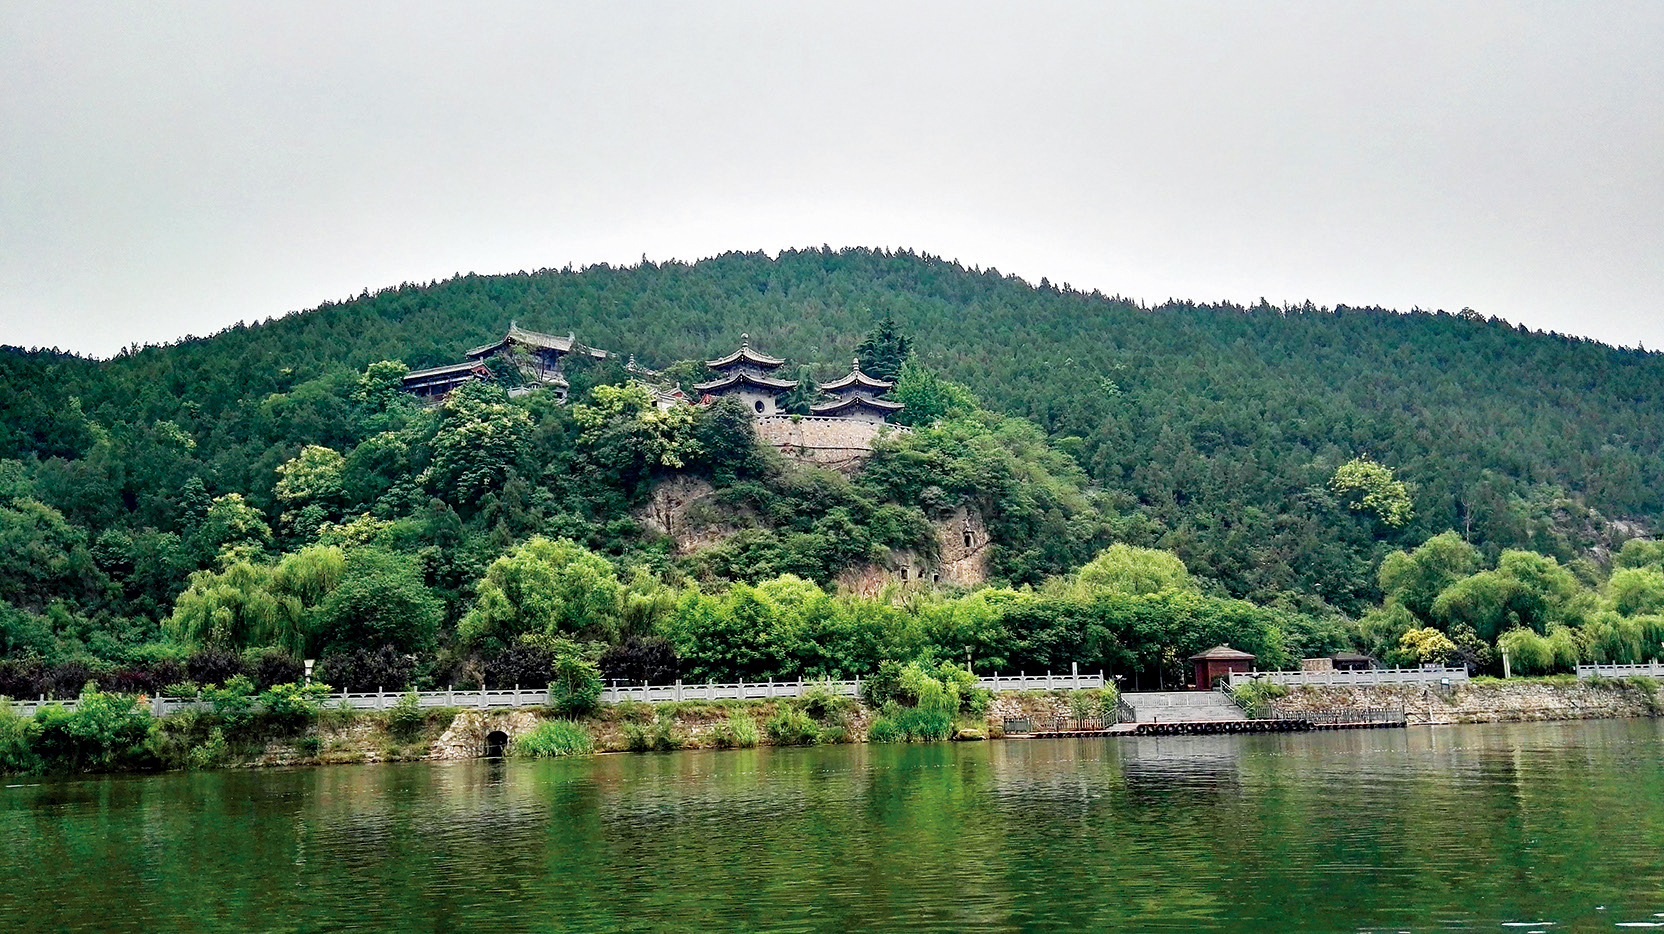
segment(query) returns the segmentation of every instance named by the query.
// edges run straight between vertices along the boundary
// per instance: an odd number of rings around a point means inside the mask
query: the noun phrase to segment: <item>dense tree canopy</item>
[[[1664,613],[1664,544],[1642,540],[1664,522],[1664,358],[1463,313],[1174,302],[1151,308],[907,252],[821,249],[620,268],[601,266],[403,285],[295,315],[101,360],[4,348],[0,356],[0,664],[39,673],[54,665],[147,666],[188,653],[330,653],[365,680],[489,676],[488,656],[542,636],[659,658],[673,645],[688,674],[834,673],[949,650],[1007,666],[1096,663],[1159,674],[1196,640],[1227,634],[1277,660],[1349,646],[1402,660],[1446,652],[1494,671],[1504,640],[1530,665],[1563,666],[1569,657],[1642,658]],[[626,352],[686,387],[744,331],[806,381],[840,377],[856,355],[867,373],[893,379],[910,433],[891,436],[853,476],[787,464],[752,438],[745,410],[731,404],[661,410],[620,361]],[[501,334],[511,319],[615,351],[568,360],[572,406],[539,391],[511,397],[503,383],[475,383],[428,408],[397,389],[408,368],[454,362],[464,349]],[[837,592],[839,575],[911,555],[935,559],[937,524],[966,510],[986,523],[990,589],[969,594],[894,591],[863,602]],[[646,502],[666,480],[709,482],[708,540],[685,552],[647,525]]]

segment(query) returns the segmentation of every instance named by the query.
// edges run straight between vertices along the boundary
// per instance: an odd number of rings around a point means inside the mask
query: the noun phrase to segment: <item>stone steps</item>
[[[1184,692],[1146,692],[1123,694],[1122,699],[1134,712],[1134,721],[1139,723],[1172,722],[1235,721],[1248,719],[1241,709],[1217,691],[1188,691]]]

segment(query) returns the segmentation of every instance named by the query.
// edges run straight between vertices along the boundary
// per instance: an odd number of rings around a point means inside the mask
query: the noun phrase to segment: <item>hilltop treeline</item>
[[[1206,600],[1242,600],[1281,616],[1285,633],[1339,621],[1351,642],[1368,648],[1367,628],[1345,625],[1383,606],[1382,558],[1451,530],[1473,546],[1478,568],[1500,568],[1506,551],[1549,557],[1591,593],[1604,586],[1608,551],[1660,523],[1663,358],[1460,313],[1173,303],[1152,307],[906,252],[810,250],[779,255],[731,254],[701,262],[479,276],[392,288],[274,320],[95,361],[52,352],[0,352],[0,580],[6,656],[45,666],[79,658],[140,663],[135,651],[265,648],[375,652],[390,644],[470,658],[458,634],[495,562],[536,536],[569,541],[613,563],[623,580],[710,591],[789,574],[827,587],[838,572],[900,549],[930,552],[930,521],[960,505],[976,505],[996,535],[995,584],[1044,588],[1116,542],[1176,553]],[[626,392],[618,358],[574,367],[572,408],[480,389],[439,410],[421,410],[395,390],[402,368],[440,364],[503,332],[509,323],[564,334],[688,379],[748,331],[754,345],[831,378],[881,321],[912,340],[912,399],[946,399],[941,426],[892,445],[854,479],[786,467],[740,441],[743,415],[718,407],[668,423]],[[748,530],[702,555],[678,558],[628,517],[655,481],[684,471],[707,477]],[[402,588],[420,634],[407,644],[355,622]],[[288,623],[232,637],[243,605],[189,603],[212,592]],[[1384,489],[1405,499],[1392,511],[1368,505]],[[338,595],[347,581],[375,581],[354,599]],[[617,629],[618,646],[657,628]],[[637,602],[669,599],[642,583]],[[1399,621],[1444,624],[1429,611]]]

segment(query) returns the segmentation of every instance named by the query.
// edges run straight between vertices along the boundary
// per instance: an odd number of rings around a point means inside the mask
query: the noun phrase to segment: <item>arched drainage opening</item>
[[[505,755],[509,742],[509,736],[504,732],[497,729],[488,733],[485,738],[483,755],[488,758],[499,758]]]

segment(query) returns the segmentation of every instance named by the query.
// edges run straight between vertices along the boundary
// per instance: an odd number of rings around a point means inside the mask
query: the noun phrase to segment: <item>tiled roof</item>
[[[839,414],[855,408],[867,408],[887,415],[904,409],[904,404],[881,399],[871,399],[861,396],[851,396],[841,400],[812,406],[811,410],[814,415],[830,416]]]
[[[714,369],[723,369],[741,363],[749,363],[755,366],[772,369],[784,365],[785,359],[775,358],[755,352],[750,348],[748,335],[742,335],[742,344],[739,350],[720,359],[706,361],[707,367]]]
[[[766,389],[777,391],[789,391],[797,386],[797,382],[757,376],[743,371],[736,371],[709,382],[693,385],[693,389],[701,393],[724,390],[743,383]]]
[[[853,363],[851,373],[835,381],[818,385],[820,390],[826,392],[837,392],[858,387],[881,391],[886,391],[894,387],[894,383],[869,376],[861,371],[858,359]]]

